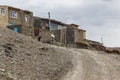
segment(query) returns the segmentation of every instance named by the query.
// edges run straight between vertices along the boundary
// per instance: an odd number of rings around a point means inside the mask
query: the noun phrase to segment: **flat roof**
[[[79,27],[79,25],[73,23],[68,25],[73,25],[77,27]]]
[[[52,19],[50,19],[52,23],[53,22],[64,26],[68,25],[64,23],[63,22]],[[49,19],[47,18],[42,18],[42,20],[46,20],[49,21]]]
[[[60,21],[54,20],[55,19],[50,19],[50,21],[61,25],[63,26],[67,26],[67,24]],[[39,19],[49,21],[49,19],[47,18],[43,18],[34,16],[34,19]]]
[[[74,27],[79,27],[79,25],[73,23],[71,24],[67,24],[60,21],[54,20],[55,19],[50,19],[51,21],[61,25],[69,27],[67,26],[72,25],[76,26]],[[39,19],[49,21],[49,19],[47,18],[43,18],[35,16],[34,15],[34,19]],[[85,32],[87,31],[85,30],[81,29],[77,29]]]
[[[82,29],[78,29],[78,30],[86,32],[86,30]]]
[[[12,8],[18,10],[23,10],[23,11],[32,13],[34,12],[26,10],[19,8],[17,8],[12,6],[4,5],[0,5],[1,7],[5,7]]]

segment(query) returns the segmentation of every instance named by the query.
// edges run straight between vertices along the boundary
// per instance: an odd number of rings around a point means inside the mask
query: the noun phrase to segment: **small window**
[[[29,20],[29,16],[27,15],[25,15],[25,21],[28,22]]]
[[[1,14],[4,15],[6,14],[6,10],[3,8],[1,8]]]
[[[10,11],[10,17],[13,18],[17,18],[17,12],[13,11]]]

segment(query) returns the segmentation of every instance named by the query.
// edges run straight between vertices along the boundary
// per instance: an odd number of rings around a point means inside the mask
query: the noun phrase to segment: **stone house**
[[[33,18],[34,20],[33,24],[34,26],[34,32],[35,38],[39,41],[45,42],[49,42],[52,41],[51,32],[48,30],[50,29],[44,21],[44,19],[39,17],[35,17]]]
[[[69,24],[67,27],[66,34],[67,32],[66,37],[66,39],[67,43],[71,43],[82,42],[86,39],[86,31],[82,29],[77,28],[79,27],[79,25],[73,24]]]
[[[51,19],[50,22],[50,27],[49,24],[49,19],[46,18],[34,17],[34,25],[35,29],[34,30],[36,31],[34,31],[37,38],[39,38],[39,36],[41,37],[45,37],[46,35],[50,35],[48,36],[50,37],[46,36],[48,37],[45,39],[49,39],[47,38],[51,37],[51,33],[52,34],[56,37],[53,39],[57,42],[64,43],[72,43],[84,41],[86,38],[86,31],[81,29],[78,29],[79,26],[75,24],[66,24],[62,22],[55,20]],[[44,35],[43,33],[44,31]]]
[[[34,32],[33,21],[33,13],[29,11],[20,9],[19,8],[15,8],[10,6],[0,5],[0,26],[4,26],[9,28],[15,31],[16,32],[18,32],[26,35],[27,36],[34,36]]]

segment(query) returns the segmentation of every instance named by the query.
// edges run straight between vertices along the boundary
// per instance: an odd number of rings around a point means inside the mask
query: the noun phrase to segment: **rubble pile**
[[[57,80],[61,78],[71,69],[73,65],[71,61],[71,56],[68,54],[64,54],[64,51],[62,51],[58,49],[57,50],[49,45],[45,44],[43,44],[35,40],[33,40],[30,36],[29,38],[25,36],[14,32],[6,28],[2,27],[0,27],[0,80],[49,80]]]

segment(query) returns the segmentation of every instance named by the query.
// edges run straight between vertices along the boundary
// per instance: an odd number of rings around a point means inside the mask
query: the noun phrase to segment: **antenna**
[[[101,41],[102,45],[104,45],[103,38],[101,36]]]
[[[48,26],[50,29],[51,32],[51,22],[50,17],[51,19],[50,12],[48,12],[48,16],[49,20]]]

